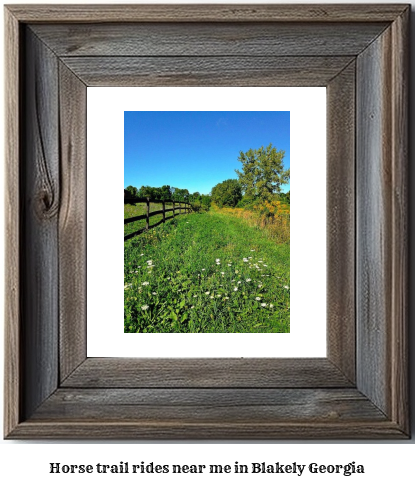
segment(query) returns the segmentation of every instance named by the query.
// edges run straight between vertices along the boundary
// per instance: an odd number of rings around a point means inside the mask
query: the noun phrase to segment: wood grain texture
[[[356,322],[355,309],[355,155],[355,62],[354,61],[330,82],[327,88],[327,130],[329,135],[327,143],[327,334],[327,357],[354,383],[356,375],[355,352],[355,326]]]
[[[57,24],[31,25],[34,31],[59,57],[84,56],[206,56],[249,56],[356,56],[388,27],[388,23],[304,23],[276,24],[252,23],[227,23],[223,24],[203,23],[186,23],[104,24]]]
[[[357,387],[384,412],[399,423],[404,431],[408,433],[407,360],[407,194],[407,120],[406,37],[401,35],[408,18],[405,14],[394,26],[389,29],[358,58],[357,83],[358,90],[357,147],[357,295],[358,345],[357,350],[358,372]],[[369,349],[373,352],[367,355]]]
[[[21,403],[21,379],[20,359],[22,352],[20,346],[20,323],[21,319],[20,298],[20,209],[20,126],[19,109],[20,105],[19,92],[20,77],[19,68],[20,51],[19,38],[19,25],[15,18],[6,10],[5,15],[5,46],[6,50],[5,65],[5,70],[7,74],[5,78],[5,91],[8,95],[5,99],[6,120],[5,125],[5,138],[6,142],[5,147],[5,231],[5,296],[5,353],[4,366],[5,370],[4,393],[5,404],[4,411],[4,436],[8,435],[18,424],[20,419],[19,407]]]
[[[304,389],[263,389],[259,388],[243,389],[204,388],[192,389],[171,388],[131,389],[73,389],[61,388],[38,408],[30,420],[43,421],[64,421],[79,422],[99,418],[114,422],[125,422],[133,420],[135,422],[186,422],[190,420],[194,423],[230,423],[256,422],[260,424],[277,424],[283,422],[295,422],[346,423],[352,421],[387,421],[386,417],[366,398],[354,388]]]
[[[61,183],[60,194],[60,205],[58,225],[59,273],[59,321],[60,367],[59,372],[61,381],[75,369],[86,357],[86,268],[85,264],[86,248],[86,136],[85,113],[87,86],[60,62],[59,72],[60,162]]]
[[[24,402],[23,416],[28,418],[41,402],[55,390],[58,384],[58,324],[59,320],[58,269],[58,250],[56,245],[58,237],[58,215],[60,195],[59,148],[59,90],[57,58],[31,32],[26,30],[25,35],[26,45],[25,68],[25,98],[26,102],[24,140],[24,162],[21,167],[23,184],[22,213],[22,246],[21,259],[22,273],[21,277],[22,291],[22,331],[23,353],[21,359],[23,363],[24,384],[23,388]]]
[[[73,388],[91,387],[96,388],[151,388],[185,388],[231,388],[290,388],[351,387],[351,383],[342,373],[325,358],[319,359],[273,359],[238,358],[232,359],[153,359],[128,358],[88,358],[74,373],[63,382],[61,386]]]
[[[408,283],[409,279],[408,238],[408,154],[409,86],[408,82],[409,64],[409,33],[410,11],[406,10],[391,26],[391,40],[394,47],[392,54],[392,87],[392,118],[393,124],[391,128],[392,186],[392,291],[391,320],[393,321],[391,339],[391,419],[401,425],[404,432],[410,432],[409,418],[408,357],[409,342],[408,331]]]
[[[357,350],[357,361],[358,367],[357,384],[360,390],[368,396],[386,413],[390,415],[389,380],[388,363],[390,359],[389,355],[391,307],[391,257],[390,253],[391,233],[391,190],[390,145],[390,91],[390,30],[380,39],[374,43],[358,58],[357,65],[357,241],[357,326],[358,333]],[[368,355],[366,351],[370,348],[372,354]]]
[[[343,69],[354,59],[348,56],[332,57],[244,57],[238,56],[232,57],[232,61],[225,57],[212,57],[207,57],[84,57],[62,58],[64,63],[89,86],[251,86],[325,86]]]
[[[391,22],[408,8],[406,4],[367,4],[323,5],[319,4],[277,5],[258,4],[254,5],[208,5],[94,5],[8,5],[7,7],[19,21],[36,23],[43,22],[54,23],[63,22],[95,22],[99,23],[118,22],[124,23],[135,22],[265,22],[361,22],[369,21],[376,22]]]
[[[336,422],[303,422],[259,423],[255,419],[251,422],[229,423],[220,421],[203,423],[193,422],[191,420],[176,422],[165,421],[136,423],[132,420],[127,422],[108,422],[104,420],[74,422],[28,421],[21,424],[11,433],[9,439],[73,439],[100,440],[104,439],[121,440],[209,440],[213,441],[220,440],[302,440],[337,440],[341,439],[358,440],[404,440],[406,437],[394,422],[388,421],[347,422],[340,424]]]

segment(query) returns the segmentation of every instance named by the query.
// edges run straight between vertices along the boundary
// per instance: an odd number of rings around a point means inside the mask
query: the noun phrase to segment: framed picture
[[[87,88],[87,195],[110,195],[118,187],[136,185],[128,191],[148,191],[150,199],[163,191],[166,200],[170,199],[170,187],[175,187],[175,200],[179,201],[177,188],[192,192],[189,199],[194,211],[163,223],[162,202],[149,202],[149,224],[157,226],[135,237],[134,230],[146,228],[147,199],[124,204],[122,199],[94,199],[87,206],[87,324],[87,355],[93,357],[273,357],[324,357],[326,353],[326,218],[326,87],[193,87],[99,87]],[[284,203],[281,196],[272,195],[265,204],[248,202],[248,207],[242,207],[246,198],[235,207],[219,206],[206,194],[224,180],[238,188],[235,169],[243,167],[238,160],[239,150],[266,146],[272,141],[279,150],[284,150],[284,162],[290,169],[291,205]],[[136,332],[138,327],[148,327],[147,333],[119,335],[124,322],[124,332]],[[124,228],[125,242],[120,241],[123,210],[127,219]],[[165,200],[166,218],[172,215],[172,204]],[[307,320],[310,316],[319,317],[311,328]],[[197,203],[202,201],[211,208],[198,210]],[[310,202],[309,212],[304,212],[304,201]],[[259,219],[253,204],[262,210]]]
[[[402,439],[409,437],[407,334],[407,276],[408,23],[410,8],[406,5],[129,5],[7,6],[5,12],[7,49],[6,62],[7,190],[6,194],[7,272],[5,415],[5,439],[53,438],[144,439]],[[87,357],[86,347],[87,312],[86,275],[86,122],[87,86],[160,87],[249,87],[326,86],[327,124],[326,357],[317,358],[250,357],[132,358]],[[310,325],[322,317],[309,317]]]

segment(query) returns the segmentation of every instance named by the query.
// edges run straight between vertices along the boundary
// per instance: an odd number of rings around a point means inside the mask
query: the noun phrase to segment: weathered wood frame
[[[70,5],[6,6],[6,85],[7,126],[6,145],[7,189],[6,196],[7,268],[5,437],[9,439],[47,438],[156,439],[301,439],[376,438],[403,439],[409,437],[407,335],[407,77],[409,5],[128,5]],[[85,125],[86,87],[101,85],[157,86],[192,85],[259,86],[327,86],[328,269],[327,322],[327,359],[115,359],[86,357]]]

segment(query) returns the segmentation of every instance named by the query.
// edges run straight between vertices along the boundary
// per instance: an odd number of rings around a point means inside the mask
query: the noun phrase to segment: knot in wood
[[[38,193],[35,206],[37,215],[42,219],[48,219],[54,217],[57,213],[58,209],[58,205],[55,197],[53,192],[43,187]]]

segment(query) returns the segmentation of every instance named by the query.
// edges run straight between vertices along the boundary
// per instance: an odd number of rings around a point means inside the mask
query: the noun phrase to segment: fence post
[[[175,216],[175,202],[173,199],[173,219]]]
[[[179,206],[179,214],[180,216],[181,212],[182,206],[181,208],[182,203],[180,201]]]
[[[147,203],[146,201],[147,206],[146,219],[146,228],[148,231],[149,227],[149,218],[150,208],[150,204],[149,197],[147,197]]]
[[[162,203],[163,215],[163,223],[165,223],[165,202],[164,198]]]

